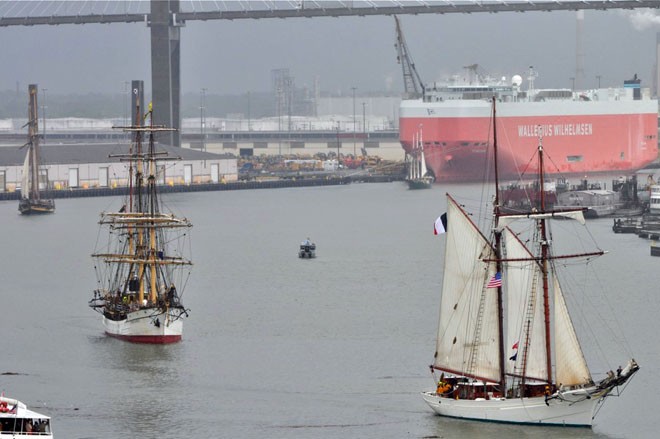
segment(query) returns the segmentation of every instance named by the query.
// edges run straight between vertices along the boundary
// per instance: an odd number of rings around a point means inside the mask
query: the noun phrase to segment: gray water
[[[117,198],[57,199],[57,213],[41,217],[20,217],[16,202],[0,202],[1,233],[0,371],[19,374],[0,376],[0,390],[53,417],[53,430],[58,439],[93,438],[334,438],[583,437],[641,438],[657,437],[660,397],[657,390],[658,352],[658,266],[660,259],[649,255],[649,242],[632,235],[612,234],[610,219],[589,222],[594,235],[609,255],[600,258],[604,283],[613,287],[614,294],[604,301],[614,312],[613,317],[585,304],[580,315],[592,314],[620,329],[620,336],[598,335],[585,348],[587,355],[598,346],[615,357],[604,367],[613,368],[627,359],[608,346],[623,340],[642,368],[621,398],[609,398],[597,416],[593,430],[497,425],[440,418],[431,412],[418,394],[434,385],[428,370],[435,349],[443,239],[432,234],[434,219],[444,211],[446,190],[471,194],[473,186],[437,187],[424,191],[409,191],[401,182],[328,187],[177,194],[167,198],[170,207],[192,220],[193,272],[182,299],[192,312],[184,324],[184,341],[170,346],[135,345],[103,336],[100,316],[86,306],[96,281],[90,256],[98,237],[98,212],[119,206]],[[317,243],[317,259],[300,261],[297,256],[298,243],[307,236]]]

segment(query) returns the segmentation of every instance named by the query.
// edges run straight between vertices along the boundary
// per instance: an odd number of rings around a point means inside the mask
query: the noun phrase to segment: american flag
[[[496,272],[494,276],[492,276],[487,285],[487,288],[497,288],[502,286],[501,272]]]

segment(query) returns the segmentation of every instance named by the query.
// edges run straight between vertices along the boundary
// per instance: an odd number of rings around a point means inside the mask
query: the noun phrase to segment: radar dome
[[[522,77],[519,75],[514,75],[512,78],[512,85],[516,86],[520,86],[522,83]]]

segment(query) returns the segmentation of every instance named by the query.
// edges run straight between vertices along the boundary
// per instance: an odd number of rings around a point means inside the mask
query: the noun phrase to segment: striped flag
[[[442,234],[446,232],[447,228],[447,214],[445,213],[436,219],[436,220],[434,224],[434,235]]]
[[[516,341],[511,348],[515,350],[515,351],[511,357],[509,357],[509,360],[514,361],[516,361],[518,352],[519,342],[520,341]]]
[[[497,288],[502,286],[501,272],[496,272],[494,276],[492,276],[487,285],[487,288]]]

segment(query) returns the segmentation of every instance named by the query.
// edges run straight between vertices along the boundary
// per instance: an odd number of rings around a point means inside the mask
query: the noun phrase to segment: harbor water
[[[596,304],[586,301],[573,320],[593,318],[617,328],[616,334],[592,332],[593,341],[583,346],[595,376],[626,362],[628,350],[642,367],[620,398],[608,398],[596,417],[593,429],[490,424],[437,417],[418,394],[434,387],[428,366],[433,360],[441,286],[442,236],[433,236],[433,222],[445,209],[445,192],[477,193],[476,185],[436,185],[430,190],[410,191],[403,182],[316,187],[168,194],[164,200],[171,209],[191,220],[193,271],[181,298],[190,310],[181,343],[163,346],[131,344],[104,336],[100,316],[86,306],[96,285],[91,254],[99,237],[99,212],[117,207],[118,197],[58,199],[56,213],[39,217],[20,217],[15,200],[0,202],[2,291],[0,335],[0,389],[51,417],[55,437],[62,439],[159,438],[493,438],[505,437],[606,438],[657,438],[660,397],[656,379],[660,364],[658,285],[660,258],[650,257],[649,240],[611,232],[612,219],[591,220],[588,224],[595,239],[608,254],[594,262],[613,293]],[[318,246],[316,259],[298,259],[299,242],[308,237]],[[598,346],[612,359],[609,365],[593,354]]]

